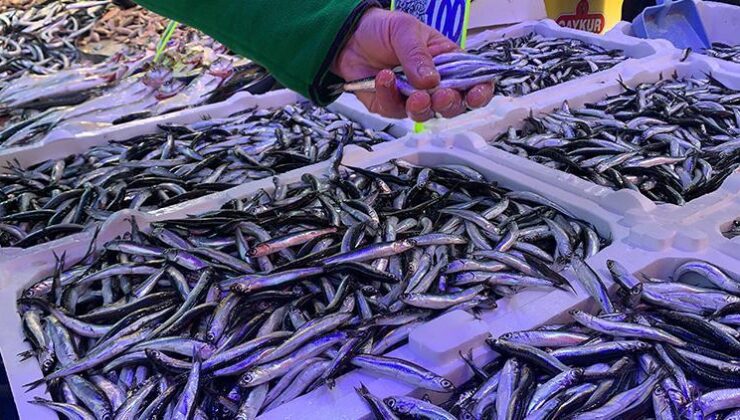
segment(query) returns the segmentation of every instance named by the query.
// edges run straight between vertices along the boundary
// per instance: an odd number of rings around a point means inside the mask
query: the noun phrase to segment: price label
[[[391,4],[391,9],[405,12],[415,17],[429,26],[434,28],[453,41],[464,48],[469,18],[470,0],[393,0]]]

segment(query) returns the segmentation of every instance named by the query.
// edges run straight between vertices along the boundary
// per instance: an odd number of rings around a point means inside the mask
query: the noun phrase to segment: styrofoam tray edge
[[[367,166],[394,158],[399,158],[426,153],[431,166],[434,161],[446,161],[453,158],[471,162],[492,174],[501,174],[491,177],[500,178],[502,186],[523,185],[535,189],[547,188],[545,184],[539,185],[537,180],[520,176],[477,155],[475,145],[464,136],[446,139],[418,136],[408,139],[405,143],[400,141],[383,145],[376,152],[368,152],[358,147],[347,151],[345,163],[349,165]],[[54,265],[54,255],[65,253],[69,265],[83,257],[88,248],[91,237],[81,240],[70,241],[61,246],[36,251],[23,258],[0,263],[0,279],[5,280],[0,285],[0,302],[4,303],[0,313],[6,315],[8,319],[19,320],[15,310],[15,301],[20,291],[34,281],[52,273]],[[26,345],[22,341],[22,328],[8,328],[0,336],[0,351],[7,362],[6,366],[17,405],[24,416],[42,416],[46,411],[25,402],[31,397],[44,395],[40,389],[25,394],[22,384],[38,378],[40,371],[34,359],[20,364],[15,358],[15,354],[24,350]],[[97,240],[101,244],[118,236],[129,229],[129,221],[133,216],[142,228],[153,221],[199,213],[220,207],[220,203],[202,201],[196,206],[191,204],[169,212],[153,215],[130,211],[119,212],[104,225]],[[609,216],[587,200],[565,193],[564,204],[578,216],[587,212],[594,212],[588,219],[603,229],[609,229],[613,236],[615,245],[628,233]],[[269,188],[273,185],[269,179],[243,185],[240,190],[228,192],[223,198],[251,195],[261,188]],[[551,292],[526,291],[511,300],[518,306],[539,299]],[[444,362],[444,366],[454,366],[458,345],[453,343],[438,355]],[[284,183],[299,179],[301,174],[294,171],[281,177]],[[430,347],[430,340],[419,339],[409,345],[418,348]],[[467,141],[471,142],[466,152],[456,151],[453,146]],[[328,164],[319,164],[303,171],[320,172]],[[475,337],[461,336],[467,346],[473,338],[483,336],[478,327]]]

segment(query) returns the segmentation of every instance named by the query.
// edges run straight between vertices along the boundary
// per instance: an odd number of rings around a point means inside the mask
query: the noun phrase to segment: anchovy
[[[632,323],[611,321],[606,319],[599,318],[574,309],[571,314],[576,322],[594,330],[610,335],[626,337],[634,337],[668,343],[677,346],[682,347],[686,345],[686,342],[671,334],[661,330],[647,326],[640,325]]]
[[[578,109],[571,109],[566,102],[562,108],[545,116],[528,118],[521,129],[512,129],[492,140],[493,146],[564,172],[572,174],[607,188],[633,190],[655,202],[680,205],[716,190],[739,166],[740,143],[737,139],[739,125],[737,104],[733,100],[739,92],[712,78],[680,78],[675,77],[629,87],[623,84],[624,92]],[[677,99],[672,104],[666,105],[667,98]]]
[[[425,389],[440,392],[452,392],[455,388],[454,384],[449,380],[413,363],[398,359],[387,357],[367,355],[359,355],[352,358],[350,362],[353,365],[381,375],[394,377],[404,382],[416,385]]]
[[[356,392],[364,399],[377,419],[386,420],[395,420],[399,418],[394,412],[392,408],[386,405],[385,401],[377,397],[370,392],[365,385],[361,383],[360,388],[356,388]]]

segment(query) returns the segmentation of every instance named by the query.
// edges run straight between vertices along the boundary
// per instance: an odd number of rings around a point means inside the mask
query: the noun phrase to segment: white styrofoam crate
[[[576,295],[560,291],[525,291],[509,299],[500,300],[498,309],[482,314],[479,320],[467,314],[450,314],[432,321],[416,330],[410,337],[408,345],[390,354],[392,356],[410,359],[447,377],[458,385],[470,379],[472,374],[458,356],[459,351],[473,350],[475,362],[482,365],[492,360],[495,355],[483,342],[488,335],[499,336],[507,332],[534,328],[552,322],[568,321],[568,311],[575,308],[594,311],[597,306],[582,288]],[[615,217],[581,201],[573,202],[561,190],[549,197],[586,220],[595,222],[594,216],[600,214],[612,229],[613,243],[587,261],[607,282],[607,286],[613,291],[616,287],[611,281],[606,261],[617,260],[633,272],[645,270],[651,275],[668,277],[677,265],[686,260],[693,259],[705,260],[724,268],[727,272],[740,279],[740,255],[734,257],[720,253],[707,242],[702,242],[692,250],[684,251],[657,246],[662,238],[652,236],[643,230],[636,232],[614,223]],[[352,419],[367,418],[369,410],[353,389],[363,383],[378,397],[413,394],[420,398],[425,392],[396,382],[391,379],[374,377],[358,370],[339,379],[337,389],[320,388],[295,400],[264,414],[261,418],[266,420],[343,418]],[[451,137],[456,149],[455,156],[469,162],[482,161],[488,156],[480,152],[477,159],[469,159],[467,153],[460,152],[466,142],[474,144],[477,140],[473,135],[460,135]],[[522,177],[517,180],[501,180],[501,186],[510,186],[522,183],[537,191],[542,188],[541,177],[535,181]],[[499,180],[501,167],[494,159],[483,171],[487,176],[492,171],[497,174],[490,179]],[[441,401],[444,396],[432,395],[433,400]],[[423,157],[418,162],[429,165],[428,159]],[[573,280],[573,275],[567,271],[566,277]],[[627,237],[620,236],[627,231]]]
[[[667,227],[681,221],[685,214],[696,214],[700,217],[714,206],[733,200],[740,194],[740,170],[730,176],[719,189],[689,202],[683,206],[668,204],[657,204],[636,191],[626,189],[616,190],[598,185],[575,175],[556,170],[527,159],[491,147],[480,152],[516,170],[549,182],[555,187],[579,194],[593,201],[605,209],[624,216],[621,223],[630,226],[647,223],[664,222]],[[680,77],[705,77],[709,74],[733,89],[740,90],[740,73],[735,73],[720,66],[717,61],[696,55],[682,61],[675,59],[663,59],[639,63],[621,74],[623,83],[630,86],[653,82],[676,75]],[[524,124],[524,119],[531,114],[540,115],[548,113],[561,107],[563,102],[562,95],[554,95],[549,100],[537,102],[522,103],[520,107],[512,110],[502,118],[492,118],[468,125],[467,129],[489,141],[506,132],[510,127],[519,128]],[[608,96],[622,93],[624,89],[618,80],[597,85],[582,85],[577,91],[571,92],[567,103],[573,108],[601,100]],[[561,92],[564,97],[569,92]]]
[[[10,164],[26,167],[50,159],[59,159],[74,154],[82,153],[93,147],[117,140],[123,140],[143,135],[160,132],[159,126],[163,124],[188,124],[211,118],[223,118],[240,111],[255,107],[264,108],[273,108],[306,101],[302,96],[286,89],[255,95],[247,93],[240,93],[223,102],[203,106],[114,126],[101,130],[82,134],[75,137],[54,140],[48,142],[4,150],[0,151],[0,173],[8,173]],[[333,104],[327,109],[344,115],[368,128],[379,130],[386,128],[389,124],[373,114],[358,112],[341,104]],[[75,241],[77,237],[84,238],[86,234],[78,234],[25,249],[13,248],[0,248],[0,261],[9,258],[17,258],[26,254],[29,249],[52,246],[57,243],[64,243]],[[387,131],[396,136],[402,136],[407,133],[400,126],[393,126]]]
[[[473,135],[458,134],[451,136],[415,136],[378,146],[373,153],[355,147],[346,152],[344,163],[351,166],[369,167],[398,157],[422,165],[432,166],[442,163],[466,164],[479,170],[489,179],[508,189],[533,191],[553,199],[576,216],[592,224],[603,235],[613,242],[587,262],[604,275],[606,260],[626,258],[637,261],[646,252],[640,245],[628,228],[619,224],[619,217],[575,193],[555,189],[542,179],[518,173],[478,152],[483,146],[481,138]],[[556,318],[574,307],[586,307],[591,299],[582,290],[575,294],[558,291],[526,290],[514,296],[500,300],[498,309],[484,314],[478,320],[465,313],[452,313],[429,322],[412,333],[409,343],[390,355],[411,360],[446,376],[458,383],[467,379],[469,372],[457,355],[460,350],[477,349],[480,357],[488,333],[498,335],[508,331],[535,327]],[[0,315],[13,324],[0,333],[0,351],[3,356],[17,407],[24,418],[41,418],[49,412],[26,402],[32,397],[45,395],[42,388],[26,393],[21,385],[41,377],[41,372],[35,359],[18,362],[15,355],[27,348],[14,302],[25,287],[52,273],[54,266],[54,254],[66,253],[66,261],[72,265],[83,256],[92,237],[88,234],[52,247],[31,250],[24,258],[0,262]],[[367,407],[355,394],[354,387],[362,382],[379,395],[407,394],[416,390],[387,378],[381,378],[356,370],[340,378],[334,390],[322,388],[265,414],[264,419],[293,418],[337,418],[337,412],[344,418],[361,418],[369,414]],[[271,190],[274,184],[266,179],[242,185],[205,199],[197,200],[149,214],[130,211],[119,212],[104,224],[97,241],[99,246],[129,230],[128,218],[135,217],[143,230],[149,229],[152,222],[194,215],[217,209],[230,200],[250,196],[260,189]],[[278,176],[283,184],[298,181],[304,172],[321,174],[328,168],[326,162]],[[708,245],[697,254],[713,251]],[[648,245],[650,238],[643,238]]]
[[[486,30],[468,39],[467,46],[472,48],[487,42],[515,38],[534,33],[548,37],[577,39],[587,43],[610,49],[621,49],[629,59],[609,69],[519,97],[495,96],[489,105],[483,108],[471,111],[450,119],[436,119],[424,123],[424,131],[439,132],[464,129],[468,125],[480,119],[494,120],[503,117],[511,110],[526,105],[548,102],[555,98],[561,102],[569,98],[573,92],[581,90],[584,86],[589,87],[611,82],[618,79],[622,73],[629,71],[635,64],[644,60],[649,60],[669,54],[677,54],[667,41],[648,42],[640,39],[616,34],[606,37],[593,33],[562,27],[553,21],[548,19],[539,21],[528,21],[501,29]],[[353,94],[344,94],[339,98],[338,103],[360,110],[365,108]],[[390,123],[397,123],[410,132],[414,130],[414,122],[409,119],[398,120],[394,119],[384,119]]]
[[[712,203],[700,210],[696,208],[682,208],[667,216],[662,216],[658,213],[632,228],[635,233],[651,229],[650,235],[654,237],[665,234],[666,236],[675,234],[673,241],[675,248],[692,252],[698,246],[708,245],[730,257],[740,261],[740,236],[730,239],[723,234],[729,227],[734,220],[740,219],[740,185],[737,185],[740,177],[734,177],[735,195],[721,202]]]
[[[718,42],[730,45],[740,45],[740,7],[713,1],[708,1],[694,0],[706,30],[709,39],[711,43]],[[604,35],[607,37],[615,36],[619,38],[632,37],[636,39],[634,33],[631,22],[621,22]],[[735,72],[740,72],[740,64],[718,59],[716,59],[722,67]],[[665,45],[666,40],[645,40],[651,42],[660,42],[655,45]],[[667,47],[668,48],[676,49],[669,41]]]
[[[210,118],[222,118],[253,107],[266,108],[275,108],[308,100],[291,90],[283,89],[260,95],[253,95],[245,92],[239,93],[222,102],[187,109],[173,113],[130,122],[72,136],[56,136],[50,141],[0,150],[0,173],[7,173],[7,164],[16,160],[23,167],[50,159],[60,158],[73,154],[83,152],[94,146],[102,145],[115,140],[123,140],[134,137],[159,132],[158,124],[190,124]],[[402,127],[391,124],[373,114],[362,113],[338,103],[328,106],[329,110],[342,114],[370,128],[379,130],[391,125],[389,132],[396,136],[403,136],[408,132]]]

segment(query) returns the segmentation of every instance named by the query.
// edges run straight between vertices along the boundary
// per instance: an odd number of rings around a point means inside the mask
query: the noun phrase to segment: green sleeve
[[[249,58],[267,68],[278,81],[322,106],[337,98],[327,87],[340,81],[329,70],[330,65],[363,13],[376,3],[372,0],[135,0],[141,5],[155,12],[203,31],[228,47],[235,53]]]

